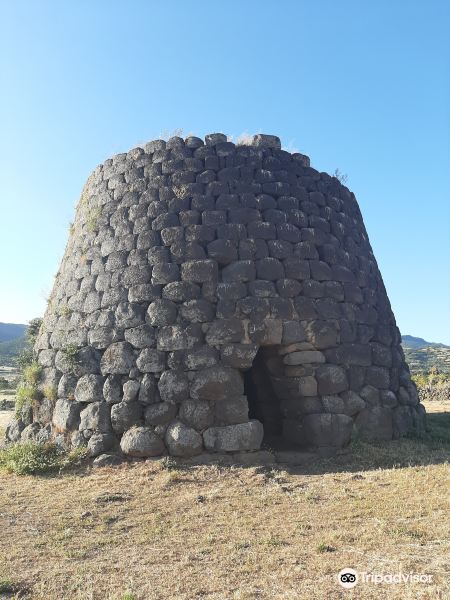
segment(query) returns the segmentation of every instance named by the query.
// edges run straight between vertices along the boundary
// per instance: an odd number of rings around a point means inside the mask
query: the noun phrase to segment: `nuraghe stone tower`
[[[70,237],[35,348],[42,371],[39,389],[46,392],[8,428],[9,439],[53,439],[67,445],[87,445],[93,457],[105,452],[120,452],[129,456],[193,456],[204,452],[228,453],[258,450],[266,437],[268,444],[318,449],[325,453],[347,446],[352,436],[388,440],[424,426],[424,415],[400,345],[400,336],[354,195],[335,178],[311,168],[307,156],[283,151],[277,136],[255,135],[249,145],[235,145],[219,133],[200,138],[157,140],[108,160],[91,174],[82,193]]]

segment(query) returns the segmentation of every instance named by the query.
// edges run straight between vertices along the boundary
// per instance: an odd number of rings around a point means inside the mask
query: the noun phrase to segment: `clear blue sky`
[[[334,1],[202,0],[156,1],[80,0],[69,2],[0,0],[0,219],[0,321],[23,322],[42,314],[64,249],[77,198],[90,171],[108,157],[159,136],[161,132],[179,129],[199,135],[220,130],[230,135],[260,131],[279,135],[285,146],[309,154],[316,169],[332,172],[337,168],[348,175],[348,184],[357,196],[401,332],[450,343],[450,266],[449,233],[450,211],[450,3],[446,1]]]

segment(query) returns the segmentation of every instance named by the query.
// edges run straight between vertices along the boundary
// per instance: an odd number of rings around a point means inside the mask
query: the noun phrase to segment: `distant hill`
[[[9,341],[0,342],[0,365],[9,366],[14,366],[17,357],[24,348],[25,346],[25,335],[20,337]]]
[[[27,328],[27,325],[23,324],[4,323],[0,322],[0,342],[5,342],[16,339],[23,336]]]
[[[406,335],[402,337],[402,344],[406,359],[412,372],[427,371],[434,367],[443,372],[450,372],[450,346],[440,343],[428,342],[422,338]]]
[[[24,348],[25,344],[25,334],[28,326],[24,324],[0,323],[0,365],[9,366],[14,366],[17,357]]]
[[[402,335],[402,342],[403,348],[418,349],[429,347],[449,348],[450,350],[450,346],[444,344],[432,342],[427,341],[422,338],[409,335]]]

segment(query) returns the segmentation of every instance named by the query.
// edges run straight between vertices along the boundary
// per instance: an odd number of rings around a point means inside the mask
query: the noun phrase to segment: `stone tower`
[[[335,178],[311,168],[308,156],[283,151],[277,136],[255,135],[248,145],[236,145],[219,133],[200,138],[157,140],[106,161],[91,174],[82,193],[68,243],[35,348],[37,362],[42,366],[39,398],[8,431],[9,439],[54,439],[67,445],[87,445],[92,455],[113,451],[132,456],[190,456],[205,452],[232,453],[259,449],[265,436],[269,444],[331,451],[348,445],[352,435],[388,440],[423,427],[424,415],[400,345],[400,336],[354,195]]]

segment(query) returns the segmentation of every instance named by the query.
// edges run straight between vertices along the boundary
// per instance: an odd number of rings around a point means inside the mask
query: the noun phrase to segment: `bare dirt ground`
[[[13,414],[13,410],[5,410],[2,408],[0,408],[0,446],[3,438],[4,431],[8,422]],[[0,377],[4,378],[11,382],[16,379],[19,373],[16,368],[0,365]],[[0,407],[4,401],[13,402],[15,397],[15,389],[0,389]]]
[[[13,411],[0,410],[0,437],[2,437],[9,421],[15,412]]]
[[[204,466],[169,469],[160,461],[143,462],[102,469],[83,468],[67,474],[39,477],[0,474],[0,577],[14,587],[17,597],[52,600],[75,599],[279,600],[340,599],[446,599],[450,597],[449,557],[450,549],[450,444],[448,439],[450,406],[427,406],[434,438],[424,441],[408,439],[375,445],[357,445],[350,456],[321,460],[306,467],[231,467]],[[384,574],[408,573],[431,575],[430,583],[360,583],[349,591],[339,585],[336,574],[346,566],[361,572]]]

